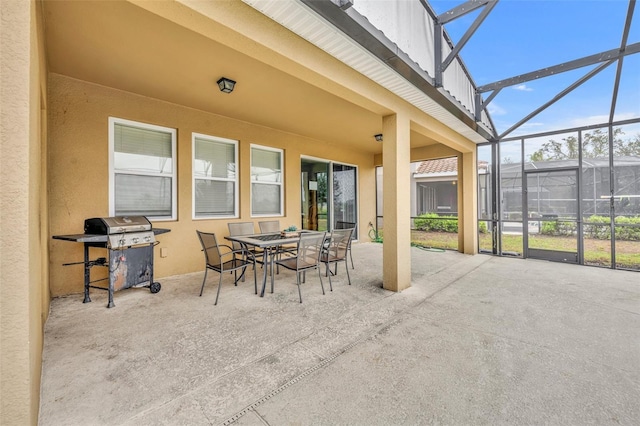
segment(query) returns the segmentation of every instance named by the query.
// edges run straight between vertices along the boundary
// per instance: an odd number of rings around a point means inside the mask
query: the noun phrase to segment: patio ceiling
[[[229,47],[221,42],[171,21],[128,2],[104,2],[46,1],[41,2],[44,12],[45,40],[49,71],[74,78],[267,127],[337,144],[347,144],[362,152],[381,153],[382,145],[374,141],[373,135],[381,132],[382,122],[381,117],[391,112],[345,87],[343,97],[335,95],[336,90],[327,91],[298,77]],[[232,94],[223,94],[217,89],[216,81],[221,75],[238,81]],[[412,147],[436,143],[433,139],[412,132]],[[328,80],[327,85],[336,84]]]

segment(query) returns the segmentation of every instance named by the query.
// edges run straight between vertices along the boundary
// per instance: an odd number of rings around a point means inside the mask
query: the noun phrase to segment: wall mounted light
[[[375,135],[374,136],[376,141],[378,142],[382,142],[383,140],[383,134],[377,134]]]
[[[221,91],[225,93],[231,93],[234,89],[236,82],[233,80],[229,79],[225,77],[221,77],[217,82],[218,85],[220,90]]]

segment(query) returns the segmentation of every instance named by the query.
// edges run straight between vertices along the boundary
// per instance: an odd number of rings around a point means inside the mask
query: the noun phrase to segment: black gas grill
[[[84,303],[91,302],[88,289],[93,288],[107,290],[109,294],[108,308],[114,307],[113,292],[132,287],[148,287],[152,293],[160,292],[161,284],[153,281],[153,248],[156,243],[155,235],[170,231],[166,229],[153,229],[149,220],[143,216],[123,216],[121,217],[91,218],[84,221],[84,234],[64,235],[53,236],[53,238],[67,241],[80,242],[84,244],[84,262],[65,263],[63,266],[84,264]],[[108,277],[91,280],[91,269],[96,266],[108,268]],[[90,259],[91,248],[106,249],[108,256]],[[108,280],[108,287],[97,286],[94,284]]]

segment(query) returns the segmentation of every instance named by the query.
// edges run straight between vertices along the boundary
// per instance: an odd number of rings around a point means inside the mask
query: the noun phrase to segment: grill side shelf
[[[55,235],[51,237],[54,239],[76,242],[99,243],[106,243],[108,240],[108,235],[104,234],[71,234],[67,235]],[[162,228],[155,228],[151,230],[156,235],[167,233],[171,231],[170,229]]]
[[[105,243],[109,240],[107,235],[93,234],[70,234],[68,235],[56,235],[51,237],[54,239],[76,242],[91,243]]]

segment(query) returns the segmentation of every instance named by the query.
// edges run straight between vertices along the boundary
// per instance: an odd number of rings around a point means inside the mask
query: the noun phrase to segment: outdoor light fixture
[[[217,82],[218,85],[221,91],[225,93],[231,93],[234,89],[234,87],[236,83],[234,80],[229,79],[225,77],[221,77]]]
[[[378,142],[382,142],[383,140],[383,134],[377,134],[375,135],[374,136],[376,141]]]

